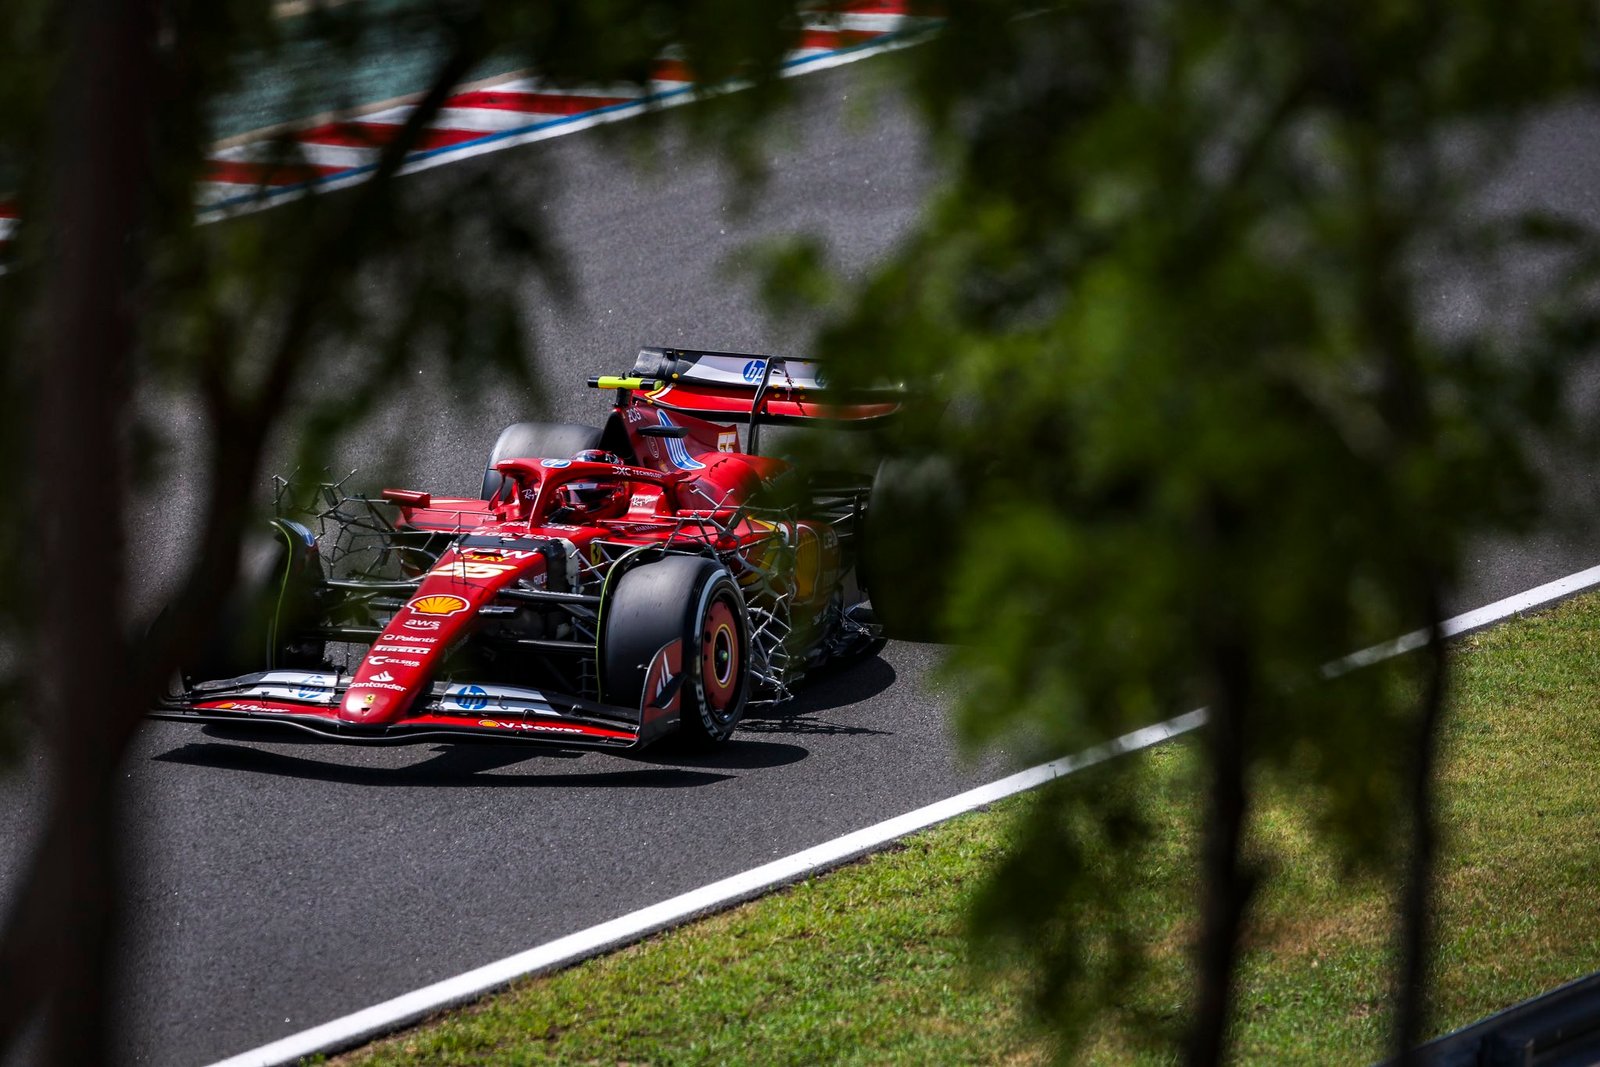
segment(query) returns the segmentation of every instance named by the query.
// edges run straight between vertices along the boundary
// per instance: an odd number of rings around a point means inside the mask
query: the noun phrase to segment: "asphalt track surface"
[[[964,760],[949,733],[933,647],[892,643],[881,656],[824,681],[779,714],[750,719],[723,753],[699,761],[487,747],[355,748],[284,740],[237,743],[164,722],[146,728],[126,766],[129,809],[139,822],[129,846],[132,918],[123,1001],[131,1008],[124,1051],[132,1062],[185,1065],[220,1059],[950,795],[1014,768],[1004,753]],[[583,302],[564,311],[534,282],[527,286],[554,418],[587,420],[603,412],[603,398],[579,385],[586,374],[626,368],[636,345],[651,343],[782,353],[803,351],[805,337],[768,325],[748,279],[726,265],[729,253],[752,238],[803,231],[821,233],[838,261],[859,272],[904,234],[934,173],[909,117],[887,97],[860,108],[873,83],[877,59],[800,79],[804,106],[773,125],[771,182],[746,218],[727,209],[728,179],[716,161],[666,142],[649,168],[632,167],[588,132],[410,177],[420,194],[444,194],[481,168],[528,168],[528,195],[539,198],[569,254]],[[352,467],[407,470],[415,487],[470,490],[499,426],[529,413],[528,398],[500,394],[479,400],[431,371],[386,415],[353,432],[344,451]],[[1458,607],[1467,609],[1582,568],[1600,557],[1583,531],[1568,530],[1516,546],[1486,546]],[[1593,116],[1579,115],[1534,146],[1526,180],[1538,195],[1584,201],[1600,172]],[[7,892],[28,833],[27,766],[0,787],[0,893]],[[151,568],[175,567],[181,544],[157,546]]]

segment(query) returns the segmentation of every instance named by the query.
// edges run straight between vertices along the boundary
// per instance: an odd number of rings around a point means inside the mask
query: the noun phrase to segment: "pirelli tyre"
[[[504,484],[504,477],[494,468],[501,460],[525,458],[569,458],[579,451],[601,448],[602,431],[594,427],[578,424],[522,422],[509,425],[503,429],[490,452],[484,472],[480,499],[491,500]]]
[[[641,708],[647,731],[653,718],[677,705],[681,739],[691,747],[712,747],[728,740],[744,713],[750,692],[749,622],[742,594],[727,569],[712,559],[696,556],[668,556],[626,571],[609,592],[603,607],[601,650],[602,698],[609,704]]]
[[[318,621],[323,590],[323,569],[315,537],[304,525],[276,518],[265,533],[246,537],[242,546],[238,581],[202,645],[184,672],[191,680],[216,680],[273,668],[308,669],[322,665],[325,655],[325,641],[308,635]]]
[[[940,532],[955,530],[962,510],[962,495],[952,465],[941,457],[929,457],[913,460],[884,460],[874,477],[862,523],[858,578],[871,603],[873,615],[885,636],[903,641],[945,641],[944,621],[948,596],[948,568],[938,565],[939,554],[931,549]]]

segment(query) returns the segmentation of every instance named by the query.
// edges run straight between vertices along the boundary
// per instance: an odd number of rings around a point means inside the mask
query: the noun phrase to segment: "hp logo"
[[[468,711],[480,711],[488,705],[488,695],[485,689],[477,685],[468,685],[454,695],[454,701],[462,709]]]
[[[749,382],[757,382],[762,376],[766,366],[766,360],[755,359],[747,362],[742,369],[742,377]]]

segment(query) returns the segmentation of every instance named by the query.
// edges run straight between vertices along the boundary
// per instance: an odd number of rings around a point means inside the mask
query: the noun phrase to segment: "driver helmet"
[[[564,506],[583,516],[593,518],[611,517],[626,510],[628,487],[621,480],[611,479],[602,481],[579,480],[566,483],[559,490]],[[574,461],[600,463],[616,466],[621,464],[620,457],[613,453],[597,449],[577,451],[572,457]]]

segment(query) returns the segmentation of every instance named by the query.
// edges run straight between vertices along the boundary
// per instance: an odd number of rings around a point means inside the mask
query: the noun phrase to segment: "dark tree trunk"
[[[1409,772],[1408,818],[1411,840],[1399,910],[1398,963],[1395,994],[1394,1055],[1400,1064],[1414,1063],[1413,1052],[1427,1027],[1429,1002],[1429,964],[1433,937],[1433,883],[1437,846],[1434,806],[1434,783],[1438,736],[1443,713],[1447,677],[1445,651],[1439,627],[1440,598],[1436,587],[1429,590],[1429,673],[1418,717]]]
[[[1235,988],[1235,973],[1241,927],[1255,888],[1256,877],[1240,857],[1248,813],[1246,770],[1247,718],[1251,700],[1247,653],[1237,646],[1219,645],[1213,653],[1218,696],[1209,709],[1202,740],[1210,775],[1203,845],[1200,926],[1196,950],[1196,995],[1185,1060],[1189,1067],[1208,1067],[1223,1062]]]
[[[66,51],[50,150],[49,202],[39,216],[47,222],[34,332],[35,518],[38,531],[27,566],[39,592],[32,703],[47,764],[46,825],[0,942],[0,986],[9,992],[0,1016],[0,1049],[11,1043],[29,1014],[42,1020],[40,1056],[45,1063],[94,1064],[108,1058],[108,966],[116,900],[113,811],[114,769],[141,717],[128,674],[124,559],[127,403],[139,263],[136,248],[148,132],[153,118],[154,15],[147,0],[81,0],[60,5]]]
[[[110,1057],[110,986],[118,900],[116,768],[170,669],[196,641],[234,580],[240,537],[268,434],[282,412],[323,313],[360,263],[363,244],[382,224],[391,180],[444,99],[484,50],[483,26],[474,21],[436,71],[432,85],[324,242],[337,272],[302,279],[285,311],[287,325],[263,386],[253,397],[232,397],[225,385],[234,350],[212,352],[201,380],[217,439],[210,471],[212,493],[193,564],[176,601],[182,608],[153,641],[129,642],[124,517],[129,480],[127,437],[141,265],[138,258],[141,213],[157,99],[154,0],[62,0],[67,50],[49,174],[50,202],[25,206],[37,222],[49,225],[33,334],[37,552],[27,561],[41,590],[32,704],[48,769],[43,831],[0,935],[0,1059],[13,1047],[31,1019],[39,1019],[42,1062],[74,1065],[104,1062]]]

